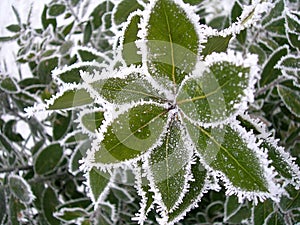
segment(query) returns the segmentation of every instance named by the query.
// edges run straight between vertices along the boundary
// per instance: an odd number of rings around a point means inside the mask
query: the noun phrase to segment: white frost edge
[[[36,198],[32,191],[30,186],[28,182],[22,177],[18,175],[11,174],[11,176],[10,174],[8,178],[9,184],[11,178],[19,180],[26,188],[28,195],[29,199],[28,202],[23,202],[20,198],[20,201],[26,204],[29,204],[33,202]],[[15,197],[19,198],[15,192],[14,193],[13,189],[10,189],[14,195]]]
[[[66,211],[71,212],[78,210],[84,212],[86,212],[87,213],[85,209],[79,207],[75,207],[73,208],[63,208],[58,211],[54,212],[53,215],[54,217],[58,218],[58,219],[66,224],[70,224],[74,223],[76,224],[80,224],[84,221],[84,217],[78,217],[74,219],[70,220],[66,220],[62,218],[62,217]]]

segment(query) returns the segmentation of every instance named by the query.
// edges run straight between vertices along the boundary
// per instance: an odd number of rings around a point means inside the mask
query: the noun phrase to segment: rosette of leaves
[[[135,219],[141,224],[146,220],[148,211],[154,207],[158,213],[157,220],[160,224],[173,224],[183,218],[185,214],[196,206],[207,191],[219,189],[218,180],[225,185],[227,195],[236,195],[240,203],[246,198],[256,203],[267,198],[278,200],[287,184],[299,186],[299,169],[290,158],[264,130],[258,136],[249,125],[259,122],[244,119],[247,108],[254,98],[255,84],[259,78],[256,56],[249,54],[243,55],[226,49],[231,36],[238,33],[255,22],[266,5],[258,3],[248,6],[234,24],[222,31],[218,31],[199,23],[199,18],[191,6],[179,0],[155,0],[144,6],[145,10],[132,12],[124,24],[114,63],[101,70],[80,73],[82,81],[76,84],[65,85],[61,92],[50,99],[47,103],[34,109],[59,110],[82,108],[78,121],[83,132],[87,133],[93,141],[92,147],[87,151],[81,165],[86,174],[91,197],[95,205],[103,202],[107,196],[108,191],[116,180],[114,171],[118,168],[130,168],[134,171],[137,189],[142,198],[141,207]]]

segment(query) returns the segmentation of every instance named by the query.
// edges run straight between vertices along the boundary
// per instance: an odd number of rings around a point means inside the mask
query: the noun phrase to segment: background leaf
[[[30,204],[34,198],[34,196],[30,188],[30,186],[25,179],[19,176],[14,175],[9,177],[9,186],[11,191],[14,195],[17,198],[22,202],[26,204]]]

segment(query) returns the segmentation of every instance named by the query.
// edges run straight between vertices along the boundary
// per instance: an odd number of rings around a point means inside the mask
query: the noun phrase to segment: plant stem
[[[0,173],[6,173],[16,171],[25,170],[29,170],[33,169],[33,166],[27,165],[24,166],[14,167],[1,168],[0,171]]]

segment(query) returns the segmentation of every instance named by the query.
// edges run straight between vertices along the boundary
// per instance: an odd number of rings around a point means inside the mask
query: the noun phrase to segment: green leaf
[[[4,188],[0,188],[0,221],[1,225],[4,218],[7,213],[7,208],[6,195],[5,190]]]
[[[62,4],[55,4],[51,5],[48,11],[48,14],[51,16],[56,17],[64,13],[66,9],[66,6]]]
[[[213,36],[208,38],[207,43],[204,43],[204,48],[201,53],[204,56],[206,56],[214,52],[224,52],[227,50],[229,42],[232,36],[233,35],[230,35],[225,37],[219,36]]]
[[[265,17],[262,21],[262,25],[264,25],[270,22],[275,19],[282,17],[282,12],[284,11],[285,3],[284,5],[285,1],[283,0],[278,0],[280,1],[276,1],[275,5],[268,14],[267,13]]]
[[[194,68],[197,58],[199,44],[199,40],[195,29],[195,25],[191,22],[185,11],[171,0],[158,0],[151,12],[148,24],[148,30],[146,39],[147,41],[149,66],[151,75],[159,80],[167,79],[173,83],[173,91],[176,92],[176,86],[184,79],[185,75],[191,72]],[[168,88],[171,85],[166,84]]]
[[[49,187],[47,188],[46,188],[43,194],[42,201],[42,212],[44,215],[49,224],[54,225],[60,225],[60,221],[53,216],[53,214],[56,210],[56,208],[59,204],[59,201],[57,196],[54,190],[50,187]]]
[[[184,141],[185,139],[185,134],[182,132],[183,128],[180,124],[180,122],[174,118],[173,118],[169,125],[168,124],[168,129],[162,141],[162,145],[154,149],[151,153],[149,161],[149,164],[153,179],[153,183],[154,187],[157,187],[158,191],[161,195],[162,199],[162,205],[166,206],[167,211],[171,211],[178,205],[187,186],[188,166],[191,160],[191,151]]]
[[[11,143],[7,138],[7,137],[0,133],[0,142],[3,146],[9,153],[14,151],[14,149]]]
[[[206,129],[191,123],[187,120],[185,120],[187,125],[188,131],[199,153],[208,165],[215,170],[222,172],[229,180],[235,188],[249,192],[268,192],[268,185],[264,173],[264,171],[258,157],[252,149],[248,148],[248,144],[244,138],[240,137],[240,134],[229,126],[225,124],[221,129],[220,127],[216,128]]]
[[[40,175],[46,175],[54,171],[61,160],[63,156],[63,150],[59,143],[55,144],[52,144],[41,150],[39,152],[35,160],[34,161],[34,168],[36,173]]]
[[[57,23],[55,18],[51,19],[48,19],[47,17],[47,13],[48,9],[47,5],[45,5],[43,10],[41,20],[42,18],[42,24],[45,31],[49,25],[52,25],[54,30],[56,29]]]
[[[3,42],[7,42],[12,41],[18,38],[19,38],[19,34],[17,34],[13,36],[4,36],[0,37],[0,43]]]
[[[112,163],[118,163],[138,157],[154,145],[156,144],[166,124],[167,110],[156,105],[150,104],[145,104],[143,105],[138,105],[121,114],[107,127],[107,131],[104,134],[104,138],[100,145],[98,150],[94,153],[95,163],[107,164]]]
[[[94,60],[99,63],[106,62],[107,60],[101,55],[96,52],[89,49],[83,48],[79,48],[78,46],[78,53],[82,61],[94,61]],[[80,70],[86,71],[90,71],[92,72],[93,70],[86,68],[87,69],[82,69]],[[79,66],[78,68],[80,68]]]
[[[90,21],[88,21],[86,25],[85,24],[83,39],[83,44],[86,45],[88,44],[91,39],[93,30],[93,28]]]
[[[141,64],[142,60],[142,56],[138,53],[139,49],[137,47],[135,42],[138,38],[137,36],[139,29],[138,25],[139,25],[141,17],[140,15],[136,15],[131,18],[130,22],[126,28],[125,29],[124,35],[123,44],[122,54],[123,58],[127,64],[128,65],[133,64],[137,64],[137,65]]]
[[[189,182],[189,188],[182,201],[175,210],[171,213],[169,213],[169,222],[173,222],[177,221],[177,219],[184,215],[195,207],[196,207],[196,202],[202,201],[201,200],[201,198],[204,193],[203,194],[203,189],[205,185],[205,180],[207,175],[207,171],[206,170],[201,164],[199,158],[197,158],[196,164],[192,164],[192,173],[194,180],[190,181]]]
[[[165,96],[153,87],[151,83],[142,75],[138,73],[132,72],[124,77],[126,78],[110,78],[96,81],[90,85],[100,94],[100,96],[107,101],[117,104],[122,104],[126,103],[137,102],[140,100],[152,100],[158,102],[160,102],[165,99]]]
[[[63,222],[75,222],[76,220],[77,219],[85,217],[89,216],[88,215],[88,214],[84,209],[78,208],[62,208],[61,210],[55,213],[55,217],[59,219]]]
[[[295,209],[299,209],[300,207],[300,192],[299,188],[297,191],[292,185],[288,185],[286,188],[288,195],[286,196],[282,196],[280,203],[280,205],[281,209],[285,212],[287,212],[290,210]]]
[[[66,109],[89,104],[93,102],[93,100],[90,96],[90,95],[86,90],[81,88],[82,89],[72,90],[68,90],[63,93],[64,94],[54,100],[53,104],[50,104],[48,108],[46,109],[51,110],[53,110]]]
[[[34,197],[34,196],[31,190],[30,186],[26,180],[22,177],[21,176],[11,175],[8,180],[9,186],[11,191],[16,198],[17,198],[22,202],[26,204],[30,204],[33,201]]]
[[[91,195],[92,198],[94,203],[99,203],[100,200],[105,200],[100,198],[103,198],[104,191],[108,184],[110,180],[111,175],[109,173],[105,172],[102,171],[95,168],[92,168],[88,173],[88,184],[90,189]]]
[[[254,207],[252,212],[252,216],[254,225],[262,225],[265,220],[274,210],[273,206],[273,202],[271,200],[267,199],[263,201],[265,202],[260,202],[257,204],[259,205],[253,206]]]
[[[101,125],[104,119],[104,111],[97,111],[93,112],[87,113],[83,115],[82,114],[81,121],[84,127],[88,130],[93,133],[97,132],[96,131]]]
[[[223,61],[211,65],[210,68],[205,70],[202,75],[198,75],[192,76],[183,83],[177,96],[176,101],[180,109],[191,119],[198,122],[209,123],[220,122],[235,114],[239,110],[239,106],[245,97],[245,90],[248,86],[250,69],[242,66],[238,66],[229,62]]]
[[[197,5],[203,2],[205,0],[184,0],[182,1],[191,5]]]
[[[267,219],[267,221],[263,224],[270,225],[275,225],[273,224],[280,225],[285,225],[287,224],[282,214],[280,213],[278,209],[272,213]]]
[[[9,30],[9,31],[17,33],[18,32],[22,29],[21,28],[18,24],[13,24],[8,26],[5,28]]]
[[[20,225],[19,216],[24,208],[25,210],[25,205],[22,203],[21,203],[19,199],[14,197],[15,196],[10,196],[9,207],[9,224],[18,225],[19,223]]]
[[[4,78],[4,79],[0,81],[0,88],[5,91],[12,93],[15,93],[19,91],[19,89],[16,83],[12,78],[8,77]]]
[[[93,27],[95,30],[99,28],[102,24],[102,21],[103,17],[106,13],[111,11],[113,7],[113,5],[110,1],[106,1],[100,4],[96,7],[95,7],[93,11],[89,17],[90,18],[92,18],[92,21]]]
[[[260,87],[262,87],[270,83],[280,76],[281,74],[280,70],[275,68],[275,66],[281,58],[287,54],[288,52],[287,46],[284,46],[279,48],[275,51],[272,54],[265,64],[263,70],[261,74],[260,85]]]
[[[79,143],[77,148],[73,151],[70,161],[69,167],[69,171],[74,175],[78,173],[79,171],[80,165],[79,161],[84,157],[86,156],[86,152],[90,149],[91,149],[91,140],[87,139],[86,141],[81,141],[83,142]]]
[[[285,105],[290,111],[290,112],[294,114],[295,116],[300,117],[300,90],[293,90],[287,87],[282,85],[278,85],[277,88],[279,95],[281,98],[281,99]]]
[[[227,196],[227,198],[225,204],[225,212],[224,219],[223,221],[229,224],[240,224],[251,216],[251,209],[252,208],[248,207],[247,202],[243,204],[238,202],[238,197],[234,195],[230,196]]]
[[[122,0],[124,1],[120,1],[120,3],[116,6],[116,10],[114,14],[114,20],[117,25],[121,24],[121,23],[125,22],[130,14],[138,9],[142,9],[142,6],[135,0]]]
[[[62,138],[67,132],[70,126],[72,115],[71,111],[70,113],[69,111],[66,116],[60,115],[61,114],[56,114],[55,119],[53,125],[53,136],[54,140],[58,140]]]
[[[17,122],[16,120],[10,120],[6,122],[4,128],[4,133],[8,139],[14,142],[20,142],[24,140],[20,133],[16,133],[15,130],[15,126]]]
[[[53,57],[53,58],[46,59],[41,61],[38,65],[37,69],[37,73],[39,78],[42,83],[47,84],[52,80],[51,74],[52,70],[54,70],[58,65],[58,59],[57,57]]]

